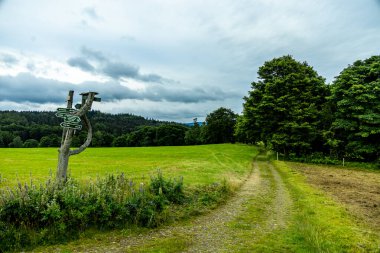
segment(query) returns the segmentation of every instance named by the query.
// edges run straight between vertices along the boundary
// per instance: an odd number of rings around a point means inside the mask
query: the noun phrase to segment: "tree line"
[[[0,147],[59,147],[61,142],[62,128],[60,125],[62,119],[56,117],[54,112],[48,112],[26,111],[21,112],[13,111],[0,111]],[[112,114],[102,113],[98,111],[91,111],[88,116],[93,123],[94,135],[94,146],[111,146],[115,137],[131,131],[137,127],[143,125],[158,125],[164,123],[151,119],[146,119],[143,117],[130,114]],[[74,145],[80,145],[86,137],[86,132],[84,130],[76,132],[73,142]]]
[[[331,84],[326,84],[325,79],[321,76],[306,62],[298,62],[291,56],[287,55],[267,61],[258,69],[258,81],[252,82],[252,89],[244,99],[243,114],[238,118],[235,130],[236,137],[240,142],[253,143],[262,142],[265,146],[290,158],[308,157],[329,157],[333,159],[348,158],[352,160],[369,161],[379,161],[380,147],[380,56],[373,56],[365,60],[359,60],[350,65],[341,72]]]
[[[205,122],[199,124],[195,119],[192,127],[180,123],[159,121],[130,114],[109,114],[96,111],[89,112],[89,117],[93,125],[93,137],[91,146],[96,147],[128,147],[151,146],[173,146],[218,143],[233,142],[234,126],[238,115],[226,108],[220,108],[207,115]],[[34,112],[0,111],[0,147],[22,148],[45,147],[59,147],[61,142],[62,130],[60,126],[61,119],[56,117],[54,112]],[[72,144],[73,147],[78,147],[85,141],[87,134],[85,129],[74,133]]]

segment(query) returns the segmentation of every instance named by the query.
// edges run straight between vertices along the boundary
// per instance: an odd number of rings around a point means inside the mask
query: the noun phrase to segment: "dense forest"
[[[4,111],[0,111],[0,147],[58,147],[60,144],[62,132],[60,125],[62,119],[56,117],[55,112],[38,112],[34,111],[30,112]],[[143,117],[130,114],[116,114],[116,115],[104,113],[97,111],[91,111],[88,116],[93,125],[94,136],[93,141],[93,146],[112,146],[115,137],[131,132],[140,126],[157,126],[171,123],[158,121],[151,119],[146,119]],[[80,145],[86,137],[85,129],[82,131],[77,131],[74,140],[74,146]]]
[[[88,116],[93,126],[93,137],[91,145],[94,147],[109,147],[113,146],[120,147],[133,146],[131,147],[144,146],[169,146],[233,142],[233,137],[234,127],[237,115],[230,110],[224,108],[221,108],[209,114],[206,119],[206,123],[200,125],[195,119],[191,127],[186,125],[173,122],[166,122],[143,118],[143,117],[130,114],[109,114],[96,111],[91,111]],[[62,128],[60,124],[62,120],[55,115],[55,112],[35,112],[0,111],[0,147],[24,148],[41,147],[59,147],[61,142]],[[80,146],[85,140],[88,132],[84,129],[75,133],[72,146]]]

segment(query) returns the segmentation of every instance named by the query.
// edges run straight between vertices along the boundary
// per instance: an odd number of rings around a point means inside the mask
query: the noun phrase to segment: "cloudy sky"
[[[299,61],[306,61],[329,82],[344,68],[356,60],[380,54],[380,0],[180,0],[111,0],[107,1],[65,0],[58,1],[40,0],[29,1],[15,0],[0,0],[0,110],[53,110],[64,105],[68,90],[73,89],[77,94],[89,90],[99,92],[103,102],[94,104],[94,109],[111,113],[130,113],[156,119],[189,122],[195,117],[202,119],[210,112],[222,106],[229,108],[240,114],[244,97],[250,89],[250,82],[257,80],[257,69],[267,60],[289,54]]]

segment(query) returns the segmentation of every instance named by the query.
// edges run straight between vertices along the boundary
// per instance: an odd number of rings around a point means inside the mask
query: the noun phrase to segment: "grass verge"
[[[354,217],[348,214],[346,210],[335,202],[321,191],[314,188],[307,184],[304,177],[296,171],[292,169],[284,162],[275,161],[274,166],[281,175],[288,188],[293,200],[293,212],[288,229],[275,236],[279,246],[289,247],[290,251],[297,252],[380,252],[379,240],[361,224],[357,224]]]

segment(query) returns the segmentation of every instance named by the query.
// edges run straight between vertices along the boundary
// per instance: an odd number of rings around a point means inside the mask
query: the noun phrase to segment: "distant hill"
[[[16,137],[19,137],[23,143],[27,140],[34,139],[40,144],[43,137],[48,138],[47,143],[43,139],[43,145],[48,146],[59,146],[60,138],[63,129],[59,126],[63,119],[56,117],[55,112],[49,111],[0,111],[0,147],[8,147],[11,142],[12,143]],[[111,144],[113,138],[129,133],[142,126],[157,126],[165,124],[174,124],[181,125],[177,123],[160,121],[152,119],[147,119],[141,116],[137,116],[132,114],[114,114],[104,113],[97,111],[90,111],[88,116],[92,124],[94,134],[99,133],[105,136],[110,136],[107,146]],[[80,131],[77,137],[81,139],[85,138],[85,131]]]
[[[192,123],[183,123],[183,125],[190,127],[194,126],[194,122],[190,122]],[[204,124],[206,122],[198,122],[199,127],[200,126]]]

